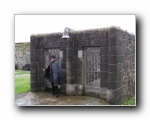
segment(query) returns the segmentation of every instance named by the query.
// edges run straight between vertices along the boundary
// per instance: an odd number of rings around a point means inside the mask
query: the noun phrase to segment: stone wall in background
[[[23,68],[21,67],[26,64],[30,64],[30,42],[26,42],[22,43],[15,43],[15,64],[17,64],[19,68]]]

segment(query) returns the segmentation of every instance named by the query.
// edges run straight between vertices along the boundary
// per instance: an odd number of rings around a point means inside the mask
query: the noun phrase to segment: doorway
[[[88,91],[93,91],[95,92],[100,91],[100,47],[87,47],[84,49],[85,55],[85,90]]]
[[[59,63],[59,54],[60,50],[58,49],[45,49],[45,53],[44,57],[45,55],[44,63],[44,67],[47,68],[48,67],[50,63],[50,59],[51,55],[55,55],[56,57],[56,59],[59,65],[60,61]],[[47,79],[45,79],[45,89],[47,90],[52,88],[50,81]]]

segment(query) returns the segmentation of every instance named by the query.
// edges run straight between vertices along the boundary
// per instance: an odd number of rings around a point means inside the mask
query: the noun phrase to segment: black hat
[[[56,56],[54,55],[50,55],[50,58],[56,58]]]

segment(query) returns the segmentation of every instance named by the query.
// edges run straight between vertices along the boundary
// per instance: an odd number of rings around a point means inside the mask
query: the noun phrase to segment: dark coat
[[[49,79],[50,82],[55,84],[53,85],[56,86],[63,84],[62,83],[62,78],[59,66],[57,61],[56,60],[51,63],[50,64],[46,70],[44,71],[46,71],[45,76],[48,80]]]

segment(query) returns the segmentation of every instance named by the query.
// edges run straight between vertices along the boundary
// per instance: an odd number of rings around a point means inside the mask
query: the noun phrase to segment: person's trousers
[[[53,94],[57,94],[58,97],[59,95],[59,91],[58,86],[54,86],[54,83],[51,83],[52,85]]]
[[[53,94],[55,94],[55,90],[54,83],[51,83],[53,92]]]

